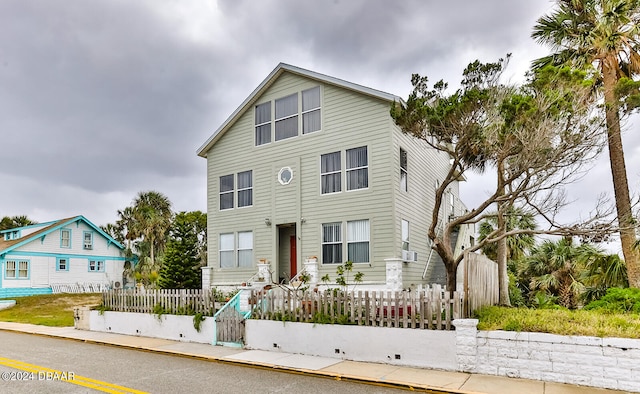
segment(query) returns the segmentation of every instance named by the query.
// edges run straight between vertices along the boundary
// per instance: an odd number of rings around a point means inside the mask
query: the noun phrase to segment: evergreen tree
[[[165,248],[164,263],[160,272],[159,285],[162,288],[167,289],[171,288],[176,289],[196,289],[201,287],[201,277],[199,245],[198,235],[192,222],[193,216],[191,213],[182,212],[176,215],[170,230],[170,238]]]

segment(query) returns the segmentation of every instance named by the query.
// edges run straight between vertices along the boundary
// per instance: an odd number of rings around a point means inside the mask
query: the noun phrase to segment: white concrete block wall
[[[456,352],[459,370],[468,372],[582,385],[596,387],[640,392],[640,340],[630,339],[567,336],[539,333],[492,331],[475,331],[474,339],[474,331],[477,320],[473,319],[455,320],[456,332]]]
[[[344,325],[301,323],[251,319],[246,321],[246,347],[251,349],[301,354],[349,360],[381,363],[447,370],[457,370],[456,354],[451,350],[455,348],[456,335],[455,331],[444,331]]]

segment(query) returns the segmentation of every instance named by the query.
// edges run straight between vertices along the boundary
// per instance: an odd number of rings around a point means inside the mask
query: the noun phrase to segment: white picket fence
[[[74,284],[52,284],[51,286],[53,294],[70,293],[101,293],[110,290],[110,285],[105,283],[76,283]]]

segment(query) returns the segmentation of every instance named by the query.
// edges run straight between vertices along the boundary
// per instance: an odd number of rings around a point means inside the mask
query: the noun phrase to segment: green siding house
[[[310,273],[314,282],[327,273],[334,279],[336,265],[351,260],[355,270],[364,273],[364,282],[359,288],[398,289],[443,282],[444,278],[436,279],[440,260],[431,249],[427,234],[434,202],[435,189],[449,169],[449,155],[430,148],[424,141],[402,133],[389,114],[392,103],[402,99],[397,96],[289,65],[280,63],[198,150],[197,154],[207,160],[208,196],[208,266],[203,268],[203,287],[236,286],[243,284],[276,282],[287,283],[304,270]],[[458,184],[454,183],[448,193],[448,200],[440,214],[445,218],[465,210],[458,197]],[[456,240],[458,250],[468,245],[472,239],[462,234]]]

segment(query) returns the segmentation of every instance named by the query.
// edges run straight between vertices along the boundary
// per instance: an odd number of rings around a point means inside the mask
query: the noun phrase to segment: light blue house
[[[112,287],[119,287],[123,285],[123,272],[126,259],[123,246],[83,216],[77,216],[70,218],[0,231],[0,298],[52,293],[55,289],[102,289]]]

